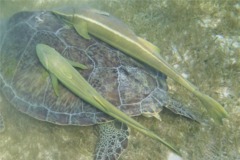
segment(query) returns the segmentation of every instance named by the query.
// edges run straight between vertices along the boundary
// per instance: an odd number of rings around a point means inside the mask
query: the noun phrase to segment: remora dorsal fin
[[[102,11],[98,10],[93,10],[93,12],[98,14],[106,16],[110,16],[111,15],[107,12]]]

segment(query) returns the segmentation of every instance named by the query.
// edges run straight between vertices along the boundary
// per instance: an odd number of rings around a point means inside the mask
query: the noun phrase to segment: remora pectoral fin
[[[140,37],[138,37],[138,39],[140,43],[141,44],[149,50],[151,52],[160,54],[158,53],[160,53],[160,49],[159,48],[148,41]]]
[[[86,65],[76,62],[69,60],[67,60],[72,66],[77,68],[84,69],[88,69]]]
[[[53,87],[54,91],[57,97],[58,95],[59,97],[59,90],[57,77],[52,73],[50,73],[50,75]]]
[[[79,22],[75,22],[73,25],[78,34],[84,38],[90,40],[91,38],[88,33],[87,22],[83,21],[77,21]]]

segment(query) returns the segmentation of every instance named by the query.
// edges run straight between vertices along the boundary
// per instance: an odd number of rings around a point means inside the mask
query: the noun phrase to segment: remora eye
[[[43,57],[45,64],[46,68],[48,68],[49,67],[48,60],[47,56],[43,56]],[[48,53],[43,53],[43,55],[47,54]]]
[[[47,51],[46,46],[42,44],[38,44],[36,47],[36,49],[37,55],[40,61],[45,68],[48,69],[48,64]]]
[[[49,50],[48,52],[47,49],[45,47],[45,46],[41,48],[41,53],[43,61],[43,63],[44,63],[46,68],[48,69],[49,66],[48,61],[48,54]]]

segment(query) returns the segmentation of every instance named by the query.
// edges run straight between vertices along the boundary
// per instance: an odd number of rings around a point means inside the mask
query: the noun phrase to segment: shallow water
[[[173,114],[167,111],[161,113],[162,122],[152,119],[138,117],[137,120],[174,144],[180,149],[185,160],[200,160],[204,159],[217,160],[233,160],[240,159],[240,88],[239,84],[240,78],[240,5],[236,0],[222,1],[194,1],[188,2],[184,0],[166,1],[154,0],[150,1],[144,0],[129,0],[119,1],[115,0],[89,1],[51,1],[32,1],[26,0],[12,1],[14,2],[0,0],[1,21],[7,19],[14,13],[24,10],[45,10],[67,6],[91,6],[109,12],[123,20],[126,23],[141,37],[145,38],[157,45],[161,50],[162,56],[184,76],[199,87],[201,91],[213,97],[221,103],[229,113],[229,119],[224,121],[224,125],[220,126],[208,125],[201,125],[192,121]],[[96,142],[97,136],[93,127],[58,126],[44,122],[41,122],[16,111],[1,94],[0,108],[5,120],[6,130],[0,136],[0,160],[12,160],[16,159],[23,160],[63,160],[67,159],[80,160],[92,159],[94,148]],[[121,160],[149,159],[167,159],[168,155],[168,151],[165,147],[132,129],[128,150],[122,154]],[[184,89],[169,79],[170,94],[188,104],[193,111],[203,115],[203,119],[208,117],[204,109],[196,99]]]

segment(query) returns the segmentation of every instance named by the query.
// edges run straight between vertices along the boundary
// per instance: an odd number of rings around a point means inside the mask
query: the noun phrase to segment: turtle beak
[[[48,69],[48,56],[47,56],[50,52],[51,48],[48,46],[44,44],[37,44],[36,48],[36,52],[39,59],[42,65],[47,69]]]

